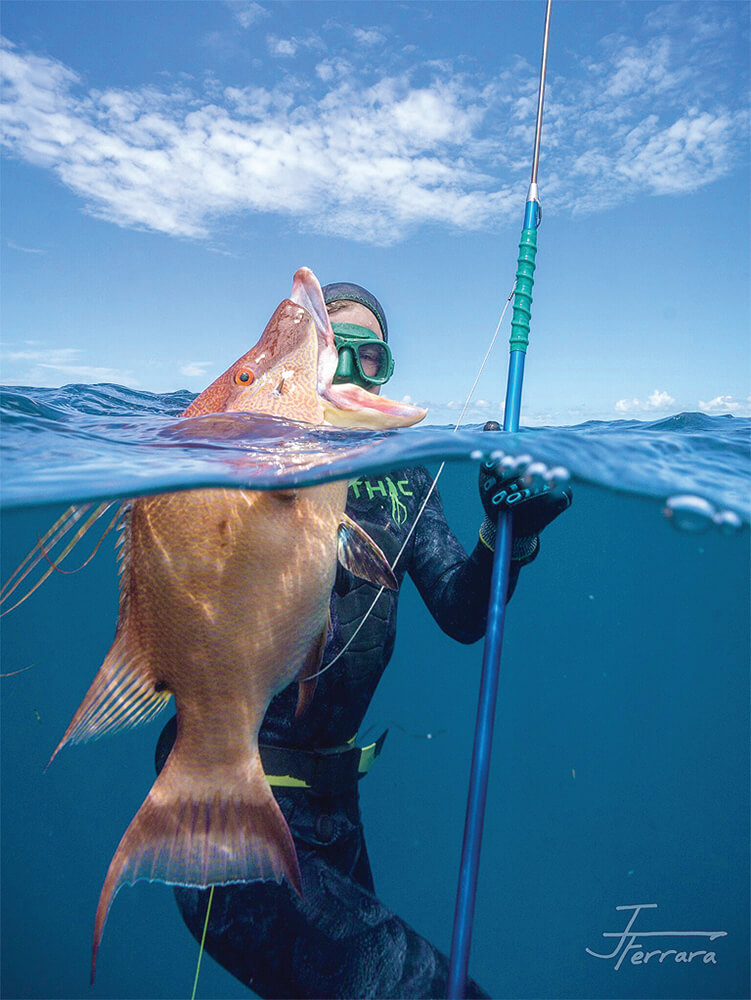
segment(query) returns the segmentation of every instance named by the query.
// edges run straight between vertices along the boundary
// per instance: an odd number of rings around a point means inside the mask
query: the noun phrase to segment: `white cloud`
[[[377,243],[393,242],[421,222],[437,222],[461,228],[480,228],[516,213],[520,197],[510,185],[487,191],[487,178],[461,156],[461,148],[484,115],[476,95],[458,80],[435,80],[429,87],[413,88],[407,76],[384,78],[369,88],[354,89],[348,79],[328,90],[320,100],[300,107],[290,89],[228,88],[223,95],[225,107],[192,99],[183,92],[168,94],[153,90],[92,92],[79,99],[73,93],[77,76],[56,61],[8,50],[3,64],[9,81],[5,120],[5,144],[21,157],[52,169],[66,185],[86,198],[90,212],[121,225],[143,227],[182,236],[206,236],[212,218],[241,210],[274,212],[298,217],[306,227]]]
[[[402,401],[421,406],[427,409],[426,425],[444,425],[451,424],[463,427],[470,425],[484,425],[489,419],[502,423],[504,414],[504,400],[478,400],[471,402],[463,416],[464,400],[440,400],[410,396],[403,396]],[[532,406],[525,406],[521,422],[523,427],[562,426],[571,426],[590,420],[610,420],[613,412],[608,412],[595,405],[588,405],[555,409],[549,408],[543,409]]]
[[[671,194],[689,192],[721,176],[727,171],[729,146],[728,139],[738,125],[728,113],[713,114],[708,112],[693,113],[677,120],[665,128],[658,128],[656,116],[649,116],[625,138],[621,155],[616,162],[616,170],[620,178],[643,189],[650,190],[657,194]]]
[[[2,382],[8,385],[33,385],[47,387],[59,386],[67,382],[90,383],[110,382],[137,386],[138,382],[130,371],[81,363],[82,350],[74,348],[54,348],[29,350],[28,347],[20,350],[9,349],[4,350],[0,359],[0,367]]]
[[[271,35],[267,39],[267,44],[269,51],[272,56],[289,57],[295,56],[298,50],[299,42],[293,38],[284,39]]]
[[[18,244],[11,240],[7,240],[6,243],[8,247],[29,254],[43,254],[47,251],[41,249],[26,247]]]
[[[229,0],[229,6],[233,13],[236,20],[243,28],[247,28],[260,20],[269,16],[269,12],[259,3],[254,0]]]
[[[80,350],[72,348],[59,348],[44,350],[31,350],[27,348],[19,350],[5,350],[2,355],[3,360],[12,362],[27,361],[44,362],[51,365],[66,365],[80,354]]]
[[[701,411],[711,414],[729,413],[740,416],[751,416],[751,396],[748,396],[744,399],[737,399],[731,395],[720,395],[709,401],[705,401],[699,400],[698,406]]]
[[[674,398],[667,392],[655,389],[644,401],[637,398],[630,399],[626,398],[619,400],[615,403],[615,410],[620,413],[646,412],[662,410],[666,410],[676,402]]]
[[[179,365],[179,373],[187,377],[199,377],[204,375],[208,369],[212,366],[212,362],[190,362]]]
[[[313,32],[309,32],[306,36],[284,38],[274,35],[267,36],[267,47],[271,56],[286,58],[294,57],[306,50],[325,51],[326,47],[321,38]]]
[[[317,76],[325,83],[327,83],[331,81],[335,74],[335,68],[332,60],[324,60],[316,66],[315,71]]]
[[[237,213],[273,213],[295,219],[301,229],[383,245],[396,242],[421,225],[441,225],[460,230],[490,230],[516,218],[526,186],[535,101],[536,72],[511,63],[490,79],[455,70],[450,62],[419,63],[401,54],[406,69],[387,74],[371,61],[354,66],[342,57],[322,56],[324,39],[312,33],[304,37],[268,37],[269,52],[280,58],[319,58],[297,78],[286,74],[271,86],[226,87],[209,76],[201,86],[186,80],[172,86],[93,91],[69,66],[4,43],[5,104],[2,109],[3,144],[10,154],[53,172],[95,215],[124,226],[145,228],[178,236],[205,238],[220,220]],[[716,30],[730,31],[706,12],[695,34],[646,25],[643,39],[609,36],[580,62],[580,71],[567,79],[553,75],[549,81],[543,156],[543,194],[547,212],[592,213],[640,196],[689,193],[727,174],[742,153],[748,116],[741,88],[733,85],[714,55]],[[255,3],[238,3],[231,8],[250,23],[266,13]],[[361,44],[376,44],[377,29],[352,29]]]
[[[471,401],[465,410],[465,400],[425,400],[404,397],[404,400],[425,407],[428,411],[427,423],[434,424],[457,423],[461,416],[461,425],[483,422],[489,419],[501,420],[503,412],[503,403],[496,401],[489,401],[481,399]],[[525,423],[529,422],[525,416]]]
[[[352,33],[356,41],[367,46],[377,45],[386,41],[385,35],[379,30],[375,28],[364,29],[360,28],[354,28]]]

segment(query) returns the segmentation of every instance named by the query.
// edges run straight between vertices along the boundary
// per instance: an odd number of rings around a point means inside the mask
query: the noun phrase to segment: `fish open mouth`
[[[333,332],[320,285],[315,275],[309,268],[303,267],[295,273],[290,301],[304,309],[315,324],[318,338],[318,357],[317,388],[319,396],[326,401],[325,412],[326,422],[339,426],[352,426],[377,429],[405,426],[416,423],[424,417],[426,412],[423,408],[395,401],[368,391],[357,385],[349,383],[333,384],[338,358]]]
[[[318,363],[317,386],[320,395],[326,396],[332,385],[338,361],[333,332],[320,285],[314,273],[307,266],[296,270],[293,281],[293,288],[290,296],[290,300],[307,311],[315,325],[318,338]]]

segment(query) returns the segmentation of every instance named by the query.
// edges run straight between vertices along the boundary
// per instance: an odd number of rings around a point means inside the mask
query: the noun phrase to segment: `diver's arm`
[[[480,539],[469,557],[446,521],[439,495],[434,490],[416,527],[409,572],[429,610],[442,630],[456,640],[465,643],[475,642],[485,634],[490,586],[493,564],[493,551]],[[508,599],[513,593],[523,561],[512,560],[510,569]],[[432,481],[425,471],[425,493]]]

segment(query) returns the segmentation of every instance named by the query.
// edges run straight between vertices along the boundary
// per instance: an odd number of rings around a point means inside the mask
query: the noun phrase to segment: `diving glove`
[[[479,491],[486,517],[480,529],[480,538],[487,548],[494,550],[498,515],[501,509],[512,510],[513,526],[512,560],[519,565],[525,565],[535,558],[539,550],[539,533],[572,504],[572,492],[569,488],[554,490],[542,480],[525,481],[524,476],[526,469],[518,470],[506,468],[500,460],[489,459],[481,465],[479,476]],[[484,431],[500,431],[500,425],[494,421],[488,421],[484,427]]]

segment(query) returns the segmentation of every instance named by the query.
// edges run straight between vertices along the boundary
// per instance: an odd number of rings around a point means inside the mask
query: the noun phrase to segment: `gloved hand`
[[[539,533],[572,504],[572,491],[568,488],[552,491],[551,486],[543,482],[525,482],[523,478],[524,472],[511,471],[503,467],[500,460],[488,460],[482,464],[479,475],[479,490],[486,517],[480,529],[480,539],[489,549],[494,550],[498,514],[501,509],[511,509],[513,518],[513,531],[512,560],[523,566],[535,558],[539,549]],[[483,429],[487,431],[500,431],[500,425],[494,421],[489,421]]]

